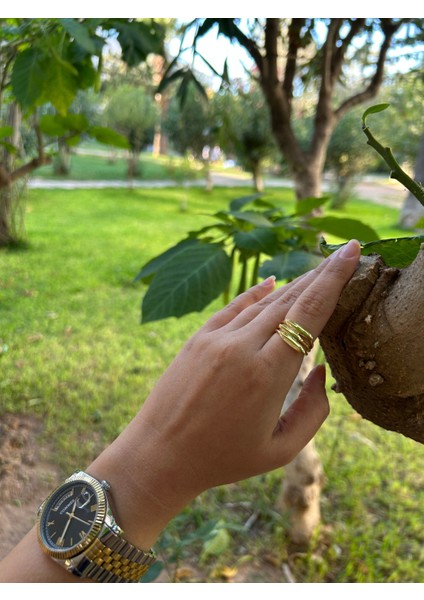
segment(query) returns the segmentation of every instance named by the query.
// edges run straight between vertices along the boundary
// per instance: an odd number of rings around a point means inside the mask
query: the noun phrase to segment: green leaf
[[[34,106],[41,98],[44,92],[46,77],[46,55],[39,50],[32,47],[25,50],[18,55],[14,63],[11,75],[11,83],[12,91],[16,99],[24,109]]]
[[[127,149],[129,146],[128,140],[122,135],[118,133],[112,129],[106,127],[96,126],[92,126],[88,131],[89,135],[93,136],[98,142],[119,148]]]
[[[40,120],[40,128],[43,133],[55,137],[60,137],[65,135],[70,132],[79,133],[86,132],[89,126],[86,116],[82,114],[72,113],[64,115],[43,115]]]
[[[204,543],[203,548],[201,554],[200,561],[203,562],[211,556],[218,556],[224,553],[229,547],[231,543],[231,537],[228,531],[224,528],[220,528],[212,538]]]
[[[308,219],[307,223],[318,231],[325,232],[329,234],[334,235],[343,239],[358,239],[359,241],[366,242],[378,240],[380,235],[371,227],[355,219],[347,218],[340,218],[329,216],[324,217],[313,217]]]
[[[48,61],[46,78],[44,91],[47,98],[60,114],[65,115],[75,97],[78,88],[76,75],[71,64],[61,59],[53,59]],[[71,68],[66,68],[66,65]]]
[[[161,561],[156,561],[148,570],[146,574],[140,579],[140,583],[150,583],[156,580],[157,579],[164,568],[164,563]]]
[[[2,138],[10,136],[13,134],[13,127],[9,126],[4,126],[0,127],[0,138]]]
[[[374,105],[370,107],[363,113],[362,118],[363,125],[365,126],[366,118],[371,114],[381,112],[387,109],[390,105],[391,104],[386,103],[382,103],[380,104]]]
[[[301,199],[296,204],[295,214],[298,216],[302,216],[306,215],[310,213],[315,209],[319,208],[329,200],[329,197],[325,196],[327,197],[322,197],[318,198],[314,197]]]
[[[118,41],[121,46],[124,60],[131,68],[145,61],[148,55],[152,53],[160,55],[163,55],[164,28],[158,23],[152,21],[148,23],[134,21],[129,23],[122,19],[115,19],[111,22],[118,32]]]
[[[45,134],[54,137],[60,137],[66,134],[67,128],[64,123],[62,118],[59,117],[59,115],[43,115],[40,119],[39,124],[40,130]]]
[[[272,227],[272,223],[261,213],[253,211],[229,211],[228,215],[229,214],[238,220],[250,223],[258,227]]]
[[[87,52],[92,55],[95,55],[97,52],[97,48],[95,43],[91,37],[89,32],[85,26],[74,18],[59,18],[59,22],[60,22],[67,33]]]
[[[199,312],[228,288],[231,277],[232,264],[230,259],[219,244],[194,244],[186,247],[182,252],[175,256],[160,268],[153,279],[142,303],[142,323],[161,319],[173,316],[180,317],[191,312]]]
[[[399,268],[404,268],[410,265],[416,257],[420,249],[420,245],[424,243],[424,235],[411,237],[387,239],[366,243],[361,245],[361,254],[366,255],[377,254],[381,256],[387,266]],[[324,256],[328,256],[345,244],[335,245],[329,244],[323,239],[319,245]]]
[[[199,241],[193,238],[189,238],[183,240],[156,257],[147,262],[142,268],[138,274],[134,279],[134,282],[141,280],[145,283],[148,283],[158,271],[162,267],[173,258],[185,250],[187,246],[190,246],[201,243]]]
[[[264,253],[269,255],[273,255],[276,252],[278,243],[278,235],[273,229],[267,228],[256,228],[247,232],[241,231],[234,233],[234,241],[237,248],[241,250],[245,250],[257,253]]]
[[[230,210],[233,211],[238,211],[244,207],[247,204],[251,203],[259,198],[260,198],[260,194],[252,194],[254,195],[244,196],[236,199],[230,202]]]
[[[277,280],[290,280],[318,266],[323,259],[315,254],[300,250],[295,250],[285,253],[277,254],[271,259],[264,262],[259,270],[259,276],[265,279],[273,274]]]

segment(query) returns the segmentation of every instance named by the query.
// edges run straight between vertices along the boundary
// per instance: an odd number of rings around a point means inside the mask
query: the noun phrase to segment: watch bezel
[[[75,558],[88,549],[98,537],[103,528],[105,522],[107,511],[107,498],[105,489],[98,480],[83,472],[76,472],[53,490],[45,500],[40,508],[37,521],[37,534],[38,540],[43,550],[50,556],[55,559],[64,560]],[[43,520],[52,498],[63,488],[74,482],[78,483],[82,482],[89,485],[94,489],[97,499],[97,509],[93,525],[85,537],[77,544],[69,548],[60,549],[56,547],[51,547],[47,542],[42,532],[43,526]]]

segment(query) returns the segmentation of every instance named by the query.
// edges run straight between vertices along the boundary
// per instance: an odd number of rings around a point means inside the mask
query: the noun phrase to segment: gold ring
[[[290,320],[284,320],[279,326],[276,331],[283,340],[284,341],[295,350],[306,356],[312,349],[314,342],[313,336],[307,331],[295,322]]]

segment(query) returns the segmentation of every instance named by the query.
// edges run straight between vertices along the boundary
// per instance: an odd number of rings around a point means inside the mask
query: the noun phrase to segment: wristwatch
[[[37,516],[37,525],[38,539],[43,551],[69,571],[81,578],[89,578],[99,582],[138,582],[157,558],[152,548],[147,553],[131,544],[122,537],[124,532],[117,523],[111,509],[110,486],[106,481],[99,481],[83,471],[76,471],[53,491],[40,506]]]

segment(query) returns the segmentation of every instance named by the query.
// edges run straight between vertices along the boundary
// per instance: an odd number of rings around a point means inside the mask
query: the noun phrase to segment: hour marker
[[[90,512],[95,512],[97,508],[97,504],[95,504],[90,507]]]
[[[79,536],[82,540],[85,536],[85,532],[82,530],[80,530],[79,532]]]
[[[54,525],[55,521],[53,519],[52,521],[48,521],[47,525],[48,525],[49,528],[51,526]]]

